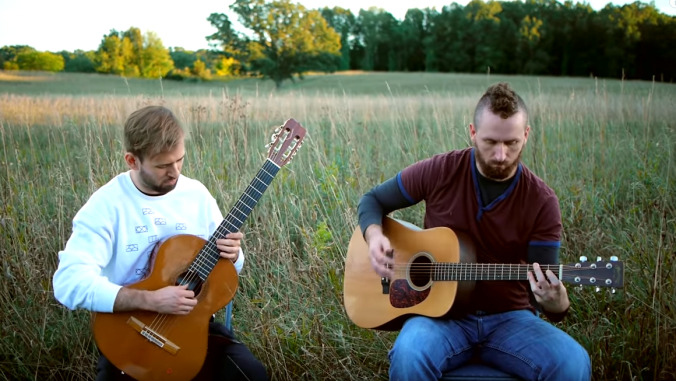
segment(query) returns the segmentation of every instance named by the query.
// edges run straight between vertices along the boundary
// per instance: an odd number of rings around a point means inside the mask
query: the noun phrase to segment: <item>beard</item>
[[[477,165],[481,173],[486,177],[492,180],[499,181],[504,181],[509,179],[514,174],[517,167],[521,160],[523,148],[520,150],[516,158],[513,162],[498,162],[486,160],[481,153],[475,143],[475,154]]]
[[[146,189],[150,190],[154,192],[158,195],[162,195],[167,193],[173,190],[177,186],[177,181],[173,183],[166,182],[174,179],[169,179],[164,182],[157,182],[151,175],[146,172],[142,167],[139,173],[140,179]]]

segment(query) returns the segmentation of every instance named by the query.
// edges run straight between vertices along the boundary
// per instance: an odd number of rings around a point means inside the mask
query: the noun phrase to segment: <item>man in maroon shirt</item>
[[[358,209],[360,226],[368,245],[372,267],[381,277],[393,278],[390,240],[382,233],[382,217],[393,211],[425,201],[424,228],[444,226],[466,234],[474,241],[478,263],[533,263],[533,272],[528,273],[528,281],[477,281],[471,300],[463,310],[469,312],[459,317],[436,319],[417,315],[406,320],[390,353],[390,379],[395,380],[436,380],[445,372],[460,366],[475,356],[494,367],[528,380],[590,380],[591,364],[587,351],[569,335],[537,316],[530,298],[529,289],[543,314],[553,321],[562,321],[570,305],[566,289],[551,270],[542,271],[538,264],[557,264],[562,226],[558,200],[553,190],[521,163],[521,154],[529,136],[528,111],[522,99],[505,83],[499,83],[488,88],[476,106],[473,123],[468,126],[473,147],[439,154],[409,166],[390,179],[374,187],[361,198]]]

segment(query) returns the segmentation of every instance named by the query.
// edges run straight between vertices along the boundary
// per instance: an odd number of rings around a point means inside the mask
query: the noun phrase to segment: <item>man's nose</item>
[[[169,167],[168,173],[170,177],[177,177],[180,172],[179,164],[177,163],[174,164]]]
[[[499,162],[502,162],[506,160],[506,158],[507,148],[505,144],[501,143],[496,145],[495,150],[495,160]]]

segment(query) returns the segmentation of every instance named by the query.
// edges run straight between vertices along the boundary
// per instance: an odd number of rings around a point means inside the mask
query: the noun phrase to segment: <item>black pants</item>
[[[261,362],[256,358],[245,345],[237,340],[232,332],[223,325],[215,322],[209,322],[209,341],[205,363],[194,380],[205,380],[261,381],[268,380],[265,368]],[[97,366],[97,381],[124,381],[133,379],[119,370],[101,354]]]

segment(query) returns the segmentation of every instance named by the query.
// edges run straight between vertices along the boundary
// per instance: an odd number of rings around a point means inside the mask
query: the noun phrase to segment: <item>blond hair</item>
[[[184,132],[182,127],[175,115],[168,109],[162,106],[147,106],[133,112],[127,119],[124,126],[124,142],[126,151],[138,157],[141,161],[145,158],[170,150],[178,145],[184,137]]]

